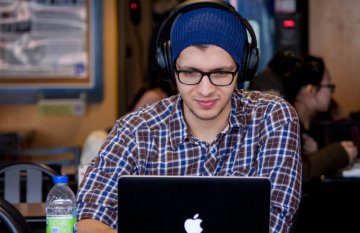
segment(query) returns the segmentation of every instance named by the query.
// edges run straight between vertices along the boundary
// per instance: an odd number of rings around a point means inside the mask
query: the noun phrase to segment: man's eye
[[[192,71],[182,71],[183,75],[188,76],[197,76],[198,72]]]
[[[223,72],[216,72],[218,73],[213,73],[211,74],[213,78],[220,78],[218,79],[223,78],[227,78],[229,75],[229,73]]]

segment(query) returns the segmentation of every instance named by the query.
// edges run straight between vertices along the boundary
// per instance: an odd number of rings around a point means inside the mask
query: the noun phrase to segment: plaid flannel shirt
[[[271,191],[270,232],[288,232],[291,227],[293,217],[299,205],[301,194],[301,166],[299,134],[299,121],[295,110],[286,102],[280,98],[254,91],[235,90],[232,99],[232,109],[227,126],[211,144],[197,139],[190,134],[182,112],[182,98],[178,95],[170,97],[134,112],[128,114],[118,120],[112,129],[98,156],[92,161],[77,194],[79,219],[96,219],[116,229],[117,220],[118,203],[117,196],[117,181],[121,175],[170,175],[193,176],[255,176],[268,177],[272,182]]]

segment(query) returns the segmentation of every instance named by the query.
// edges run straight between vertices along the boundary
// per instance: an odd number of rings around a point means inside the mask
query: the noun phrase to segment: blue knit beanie
[[[247,40],[247,32],[245,27],[238,17],[231,12],[226,10],[215,8],[207,7],[205,8],[200,8],[189,11],[182,14],[177,17],[174,22],[170,32],[171,50],[172,63],[174,64],[182,50],[192,45],[204,45],[208,44],[215,45],[222,48],[229,53],[234,60],[239,66],[240,70],[244,54],[245,43]]]

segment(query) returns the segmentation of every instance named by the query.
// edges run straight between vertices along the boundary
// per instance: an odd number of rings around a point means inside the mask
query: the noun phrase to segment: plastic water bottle
[[[76,208],[76,200],[75,195],[68,185],[68,176],[54,176],[53,181],[54,185],[49,192],[47,196],[46,203],[46,233],[72,233],[76,231],[75,225],[77,221]]]

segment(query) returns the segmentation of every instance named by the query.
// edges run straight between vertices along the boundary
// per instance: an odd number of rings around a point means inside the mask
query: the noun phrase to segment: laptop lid
[[[270,180],[266,178],[254,177],[205,177],[173,176],[123,176],[119,178],[118,187],[118,233],[213,233],[226,232],[233,233],[237,232],[246,233],[269,233],[270,205]]]

